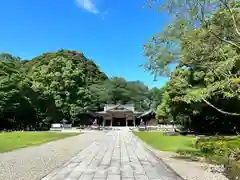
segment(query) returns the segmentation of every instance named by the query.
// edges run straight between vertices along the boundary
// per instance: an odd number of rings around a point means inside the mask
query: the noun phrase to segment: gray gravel
[[[25,148],[5,153],[0,153],[0,180],[38,180],[51,172],[56,168],[59,167],[82,150],[87,147],[95,141],[100,140],[104,137],[105,132],[86,132],[78,136],[71,137],[64,139],[44,144],[37,146]]]

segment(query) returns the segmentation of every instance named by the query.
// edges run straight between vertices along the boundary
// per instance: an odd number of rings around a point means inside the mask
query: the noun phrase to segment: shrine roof
[[[123,105],[119,104],[116,105],[112,104],[106,104],[104,108],[104,111],[133,111],[133,112],[135,111],[134,104],[127,104]]]

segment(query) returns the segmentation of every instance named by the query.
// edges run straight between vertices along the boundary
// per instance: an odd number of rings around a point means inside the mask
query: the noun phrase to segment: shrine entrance
[[[134,105],[132,104],[119,105],[106,104],[104,107],[104,111],[96,112],[96,115],[102,118],[103,119],[102,126],[113,126],[126,127],[128,126],[133,127],[131,126],[135,127],[136,123],[135,124],[136,117],[137,117],[143,113],[135,111]]]
[[[112,126],[126,126],[126,118],[113,118],[112,122]]]

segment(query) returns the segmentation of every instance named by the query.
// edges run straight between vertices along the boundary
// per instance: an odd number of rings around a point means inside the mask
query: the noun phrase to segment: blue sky
[[[149,9],[141,10],[145,0],[8,0],[0,2],[1,9],[0,14],[1,27],[0,30],[0,52],[7,52],[25,59],[29,59],[42,53],[48,51],[55,51],[62,48],[82,51],[88,58],[92,58],[108,76],[122,76],[128,80],[140,80],[150,87],[160,87],[166,82],[166,78],[161,78],[156,82],[153,81],[153,77],[138,66],[147,60],[142,55],[142,45],[155,33],[159,32],[166,24],[168,19],[166,15],[158,13],[156,9]]]

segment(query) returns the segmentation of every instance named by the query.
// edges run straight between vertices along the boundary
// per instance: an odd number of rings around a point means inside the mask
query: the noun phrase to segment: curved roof
[[[125,110],[132,111],[134,112],[135,111],[134,104],[127,104],[123,105],[117,104],[118,105],[110,104],[106,104],[104,108],[104,111],[119,110],[123,110],[127,111]]]
[[[156,111],[152,109],[150,109],[150,110],[144,113],[137,117],[140,118],[148,115],[152,115],[156,114]]]

